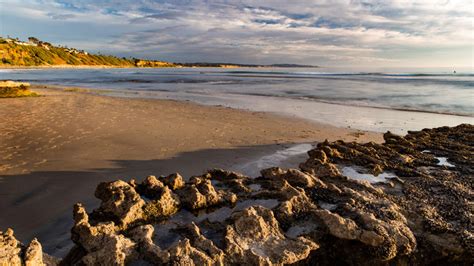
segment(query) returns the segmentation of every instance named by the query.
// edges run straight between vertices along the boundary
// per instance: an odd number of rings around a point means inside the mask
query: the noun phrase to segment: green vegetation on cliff
[[[83,66],[103,66],[126,67],[168,67],[175,65],[167,62],[120,58],[114,56],[90,54],[84,51],[73,48],[54,46],[49,43],[41,41],[31,36],[28,42],[23,42],[17,39],[5,38],[0,38],[0,66],[56,66],[60,65]]]
[[[130,67],[149,67],[153,68],[174,67],[208,67],[227,68],[250,67],[316,67],[318,66],[291,64],[257,65],[253,64],[217,63],[202,62],[190,63],[175,63],[156,60],[151,60],[132,58],[121,58],[109,55],[93,54],[73,48],[55,46],[47,42],[42,41],[34,37],[29,37],[28,42],[24,42],[17,39],[0,37],[0,67],[25,67],[48,66],[87,66]]]

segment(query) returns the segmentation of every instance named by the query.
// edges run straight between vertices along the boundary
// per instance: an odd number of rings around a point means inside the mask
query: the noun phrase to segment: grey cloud
[[[35,8],[44,10],[48,17],[76,23],[94,23],[94,18],[100,15],[101,19],[96,22],[115,29],[113,35],[103,32],[108,39],[103,48],[120,55],[130,55],[153,57],[169,60],[222,61],[232,62],[267,63],[286,61],[320,64],[321,62],[331,64],[342,64],[341,60],[351,60],[357,62],[365,60],[389,60],[396,53],[410,54],[420,48],[439,49],[463,47],[473,43],[473,30],[471,24],[473,13],[472,3],[459,1],[433,3],[425,1],[385,0],[317,1],[257,0],[199,1],[153,1],[149,0],[127,1],[60,0],[59,7],[49,1],[37,2]],[[100,47],[100,42],[94,45]]]
[[[51,13],[46,14],[53,19],[56,20],[65,20],[74,18],[76,16],[73,14],[65,14]]]

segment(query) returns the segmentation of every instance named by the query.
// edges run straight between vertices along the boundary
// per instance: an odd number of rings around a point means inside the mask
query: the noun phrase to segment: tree
[[[40,43],[40,40],[34,37],[28,37],[28,41],[31,43],[38,44]]]

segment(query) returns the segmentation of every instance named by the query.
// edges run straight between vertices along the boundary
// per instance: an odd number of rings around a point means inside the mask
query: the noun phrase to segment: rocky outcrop
[[[170,252],[162,250],[159,246],[154,244],[152,239],[154,231],[153,225],[148,224],[146,225],[138,226],[129,232],[131,238],[137,245],[137,252],[140,253],[143,258],[147,261],[151,261],[156,263],[164,264],[170,262]]]
[[[106,222],[100,223],[94,226],[90,224],[89,217],[84,207],[80,204],[76,204],[74,207],[74,219],[75,223],[71,231],[72,233],[72,239],[80,248],[84,250],[86,254],[81,258],[79,262],[88,265],[122,265],[136,257],[137,257],[136,248],[136,243],[119,233],[119,228],[112,222]]]
[[[185,186],[185,182],[183,177],[178,173],[173,173],[175,174],[171,174],[165,177],[160,177],[160,180],[172,190],[177,190],[182,188]]]
[[[167,187],[163,187],[161,194],[158,199],[153,200],[147,203],[143,208],[144,214],[143,218],[146,220],[158,220],[163,219],[175,213],[179,210],[180,204],[180,200],[178,196],[174,193]]]
[[[74,225],[71,231],[75,245],[62,264],[109,265],[139,264],[168,265],[283,265],[287,264],[306,265],[363,264],[388,265],[441,264],[473,265],[474,261],[474,237],[472,231],[472,223],[474,156],[474,125],[462,125],[451,128],[428,129],[399,136],[389,133],[384,134],[385,143],[323,142],[308,152],[309,158],[296,169],[269,168],[261,171],[261,176],[253,178],[218,168],[186,180],[178,174],[159,177],[149,176],[142,183],[120,181],[100,183],[95,195],[102,201],[100,207],[88,214],[83,205],[77,204],[74,209]],[[0,235],[0,262],[41,264],[41,245],[35,240],[27,247],[23,247],[13,236],[13,232],[9,230]]]
[[[106,183],[100,183],[96,190],[95,196],[102,201],[100,208],[96,211],[102,215],[106,215],[110,216],[120,225],[125,227],[137,220],[143,218],[143,207],[145,202],[132,186],[126,182],[119,180],[118,181]]]
[[[257,265],[274,265],[291,264],[307,258],[310,252],[317,249],[319,245],[312,241],[303,237],[299,237],[295,239],[290,239],[284,236],[283,232],[280,227],[271,210],[260,206],[250,207],[232,216],[233,224],[228,226],[225,238],[226,244],[226,254],[228,254],[230,264]]]
[[[24,255],[25,265],[29,266],[40,265],[44,265],[43,260],[43,256],[42,247],[38,240],[35,237],[30,243],[27,247]]]
[[[13,230],[9,228],[4,232],[0,232],[0,265],[6,265],[19,266],[23,265],[30,266],[51,265],[55,265],[56,261],[52,258],[44,262],[43,257],[42,246],[36,238],[32,240],[28,246],[24,246],[15,238]]]
[[[223,204],[227,203],[231,204],[237,202],[237,197],[234,193],[221,190],[216,190],[210,179],[206,176],[200,176],[192,177],[188,186],[185,186],[184,188],[177,192],[180,196],[184,207],[193,210],[201,209]]]
[[[1,265],[22,265],[21,248],[20,242],[15,238],[13,230],[9,228],[5,232],[1,232],[0,237],[0,261]]]
[[[320,165],[332,164],[341,168],[350,166],[364,174],[375,175],[390,173],[397,175],[380,182],[356,181],[342,175],[331,177],[324,174],[318,175],[322,181],[338,188],[330,193],[326,190],[314,193],[312,198],[323,205],[332,204],[331,210],[317,212],[318,216],[323,222],[331,235],[338,238],[356,240],[371,247],[378,261],[396,260],[403,257],[412,263],[436,263],[441,264],[451,262],[471,264],[474,253],[472,235],[472,218],[474,147],[474,125],[461,125],[451,128],[447,127],[410,132],[404,137],[395,135],[389,132],[384,134],[385,144],[368,143],[364,144],[337,141],[332,143],[324,142],[317,145],[316,149],[309,152],[310,158],[300,167],[308,172],[319,173]],[[439,159],[448,159],[449,164],[441,164]],[[355,254],[353,249],[346,254]],[[369,239],[366,232],[370,232]]]

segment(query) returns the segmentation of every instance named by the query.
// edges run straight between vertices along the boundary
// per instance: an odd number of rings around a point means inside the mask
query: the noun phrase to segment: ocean
[[[429,127],[467,123],[474,123],[474,71],[469,70],[453,72],[449,69],[403,69],[359,70],[335,68],[237,68],[233,69],[213,68],[133,68],[129,69],[8,69],[0,70],[0,79],[16,80],[39,84],[59,85],[100,89],[98,92],[121,97],[161,98],[193,101],[201,104],[220,105],[256,111],[272,112],[334,125],[366,130],[403,132]]]

